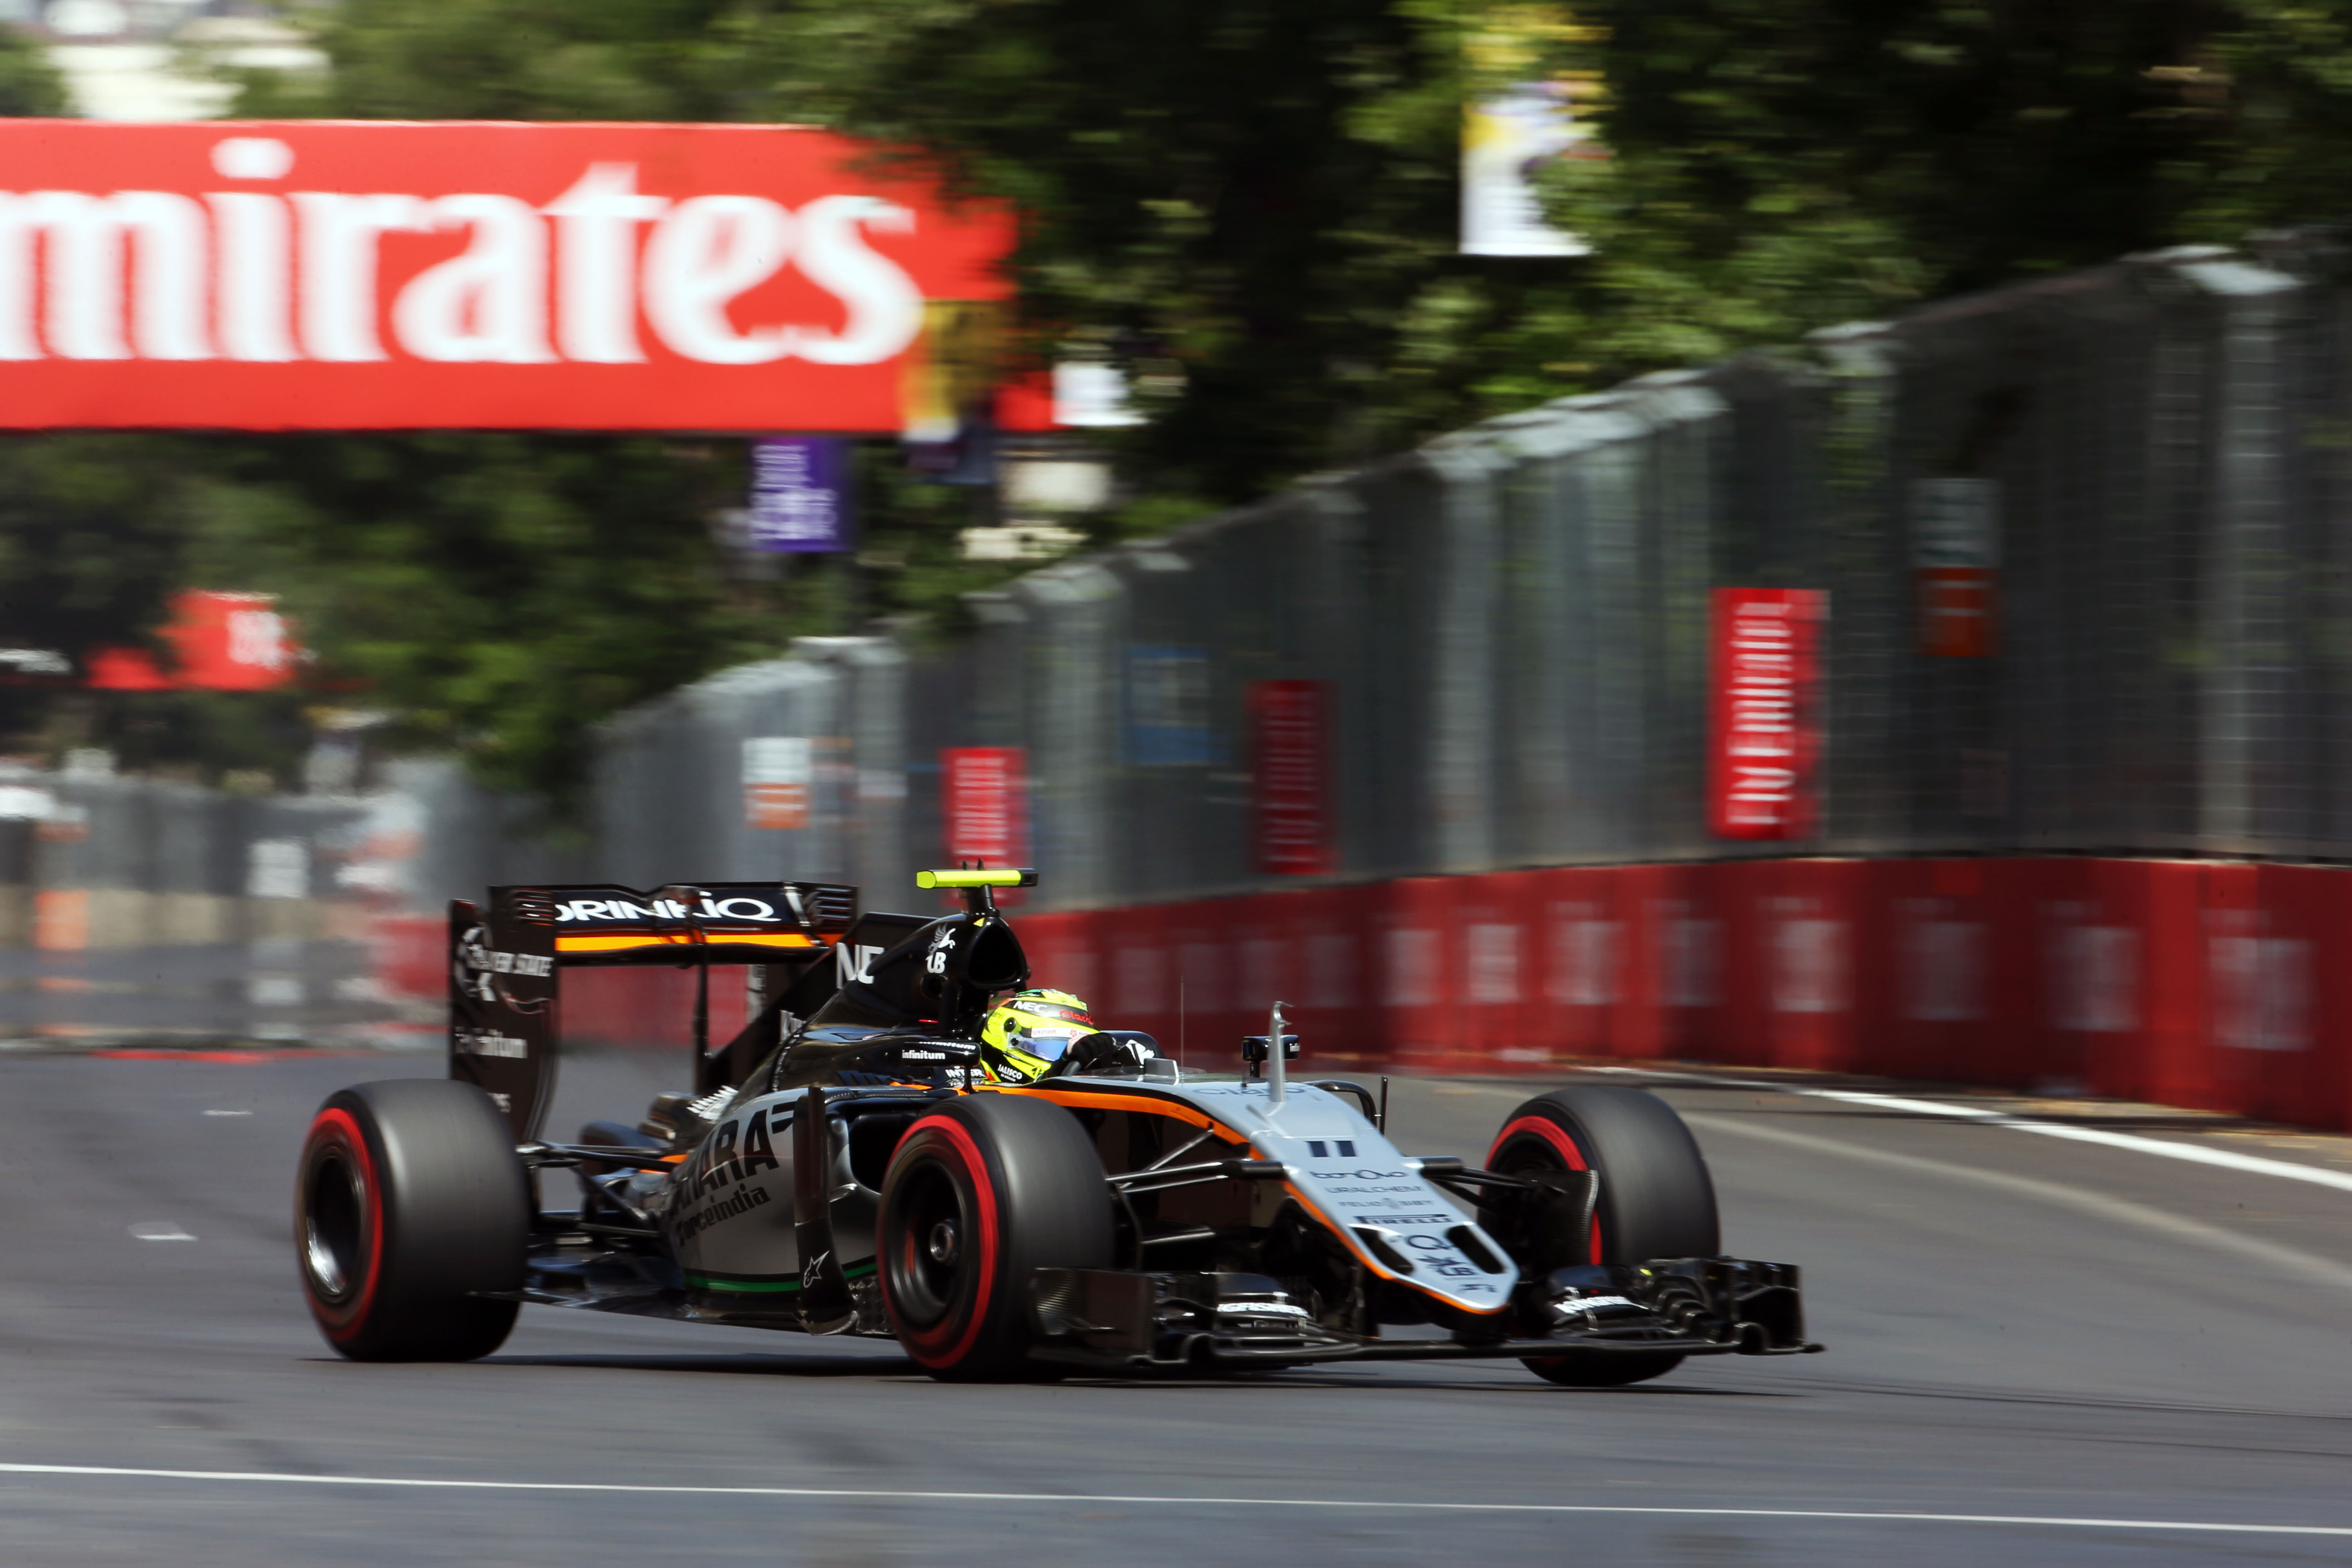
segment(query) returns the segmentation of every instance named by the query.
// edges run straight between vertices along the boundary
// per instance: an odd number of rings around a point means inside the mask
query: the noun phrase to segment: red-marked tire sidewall
[[[1592,1263],[1632,1264],[1660,1258],[1713,1256],[1720,1251],[1718,1215],[1711,1174],[1688,1128],[1667,1102],[1643,1089],[1613,1085],[1578,1085],[1547,1093],[1523,1104],[1507,1118],[1488,1155],[1488,1167],[1507,1174],[1518,1162],[1550,1162],[1555,1168],[1594,1170],[1600,1176],[1591,1258]]]
[[[492,1352],[504,1342],[515,1321],[536,1196],[505,1116],[480,1088],[456,1080],[415,1079],[355,1085],[331,1094],[312,1121],[298,1168],[293,1222],[298,1277],[312,1316],[331,1348],[356,1361],[469,1361]]]
[[[1653,1094],[1622,1086],[1580,1085],[1552,1092],[1524,1103],[1507,1120],[1487,1156],[1487,1167],[1504,1174],[1542,1167],[1598,1172],[1599,1188],[1588,1262],[1593,1264],[1640,1264],[1653,1259],[1714,1255],[1719,1251],[1718,1218],[1711,1177],[1696,1142],[1673,1109]],[[1557,1355],[1523,1358],[1523,1364],[1549,1382],[1570,1387],[1610,1388],[1647,1381],[1675,1369],[1685,1358],[1676,1350],[1627,1351],[1577,1348]]]
[[[877,1250],[884,1302],[894,1331],[911,1358],[934,1377],[958,1381],[1049,1376],[1053,1363],[1036,1359],[1046,1347],[1032,1299],[1039,1269],[1107,1269],[1115,1253],[1111,1200],[1093,1137],[1067,1110],[1039,1095],[991,1090],[948,1100],[908,1128],[886,1173],[877,1227]]]
[[[349,1258],[348,1288],[336,1296],[324,1292],[308,1264],[300,1268],[305,1299],[324,1336],[340,1349],[363,1342],[379,1296],[384,1233],[379,1156],[370,1147],[364,1129],[348,1110],[331,1105],[318,1113],[306,1138],[299,1173],[305,1198],[323,1182],[342,1180],[354,1191],[357,1226]],[[298,1212],[298,1227],[304,1227],[310,1205],[307,1200]],[[310,1245],[307,1227],[298,1229],[298,1248]]]
[[[969,1366],[993,1318],[1004,1307],[1001,1178],[971,1131],[953,1117],[932,1114],[918,1121],[902,1138],[886,1183],[879,1235],[886,1249],[879,1273],[886,1309],[898,1339],[911,1358],[929,1372],[950,1374]],[[910,1201],[921,1203],[925,1221],[951,1207],[961,1225],[961,1245],[969,1249],[969,1266],[955,1269],[950,1289],[927,1291],[918,1284],[928,1271],[917,1250],[929,1246],[929,1225],[909,1223],[903,1207]]]
[[[1592,1168],[1588,1155],[1579,1147],[1572,1130],[1556,1117],[1539,1112],[1528,1113],[1526,1108],[1503,1126],[1485,1160],[1486,1168],[1503,1174],[1515,1174],[1539,1163],[1557,1170],[1584,1171]],[[1591,1226],[1590,1263],[1601,1264],[1606,1258],[1605,1226],[1601,1217],[1596,1214]]]

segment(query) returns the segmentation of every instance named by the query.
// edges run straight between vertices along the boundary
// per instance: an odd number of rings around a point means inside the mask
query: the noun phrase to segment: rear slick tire
[[[516,1300],[486,1300],[476,1292],[518,1289],[521,1285],[532,1203],[530,1184],[506,1119],[481,1089],[452,1080],[410,1079],[363,1084],[335,1092],[315,1116],[302,1152],[296,1195],[295,1233],[298,1269],[310,1309],[328,1343],[347,1359],[383,1362],[464,1362],[489,1354],[504,1342],[518,1315]]]
[[[947,1381],[1000,1381],[1052,1374],[1028,1358],[1035,1338],[1029,1281],[1038,1268],[1105,1268],[1112,1264],[1114,1242],[1111,1204],[1094,1142],[1068,1111],[1048,1100],[992,1090],[948,1100],[918,1120],[902,1137],[885,1177],[877,1229],[882,1293],[892,1329],[911,1359],[931,1376]]]
[[[1658,1258],[1715,1256],[1720,1249],[1718,1214],[1710,1173],[1694,1138],[1671,1106],[1643,1089],[1605,1085],[1565,1088],[1525,1102],[1507,1119],[1486,1158],[1487,1168],[1507,1175],[1535,1170],[1597,1170],[1601,1177],[1588,1260],[1594,1264],[1633,1264]],[[1646,1381],[1674,1370],[1685,1358],[1679,1352],[1587,1352],[1524,1359],[1524,1365],[1549,1382],[1574,1387],[1614,1387]]]

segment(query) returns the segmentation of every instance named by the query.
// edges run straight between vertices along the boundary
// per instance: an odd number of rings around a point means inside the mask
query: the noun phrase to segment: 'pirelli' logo
[[[527,1059],[530,1054],[529,1042],[521,1038],[493,1031],[458,1030],[456,1036],[459,1050],[468,1055],[511,1059]]]

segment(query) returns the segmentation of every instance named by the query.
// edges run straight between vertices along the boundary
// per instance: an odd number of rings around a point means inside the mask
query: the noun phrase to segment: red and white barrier
[[[1027,915],[1020,923],[1039,982],[1087,994],[1106,1023],[1148,1029],[1202,1065],[1227,1062],[1277,994],[1291,1004],[1309,1068],[1528,1073],[1576,1058],[1668,1058],[1857,1072],[2013,1088],[2057,1087],[2328,1128],[2352,1126],[2352,871],[2329,868],[2067,858],[2045,859],[1780,860],[1550,869],[1297,891],[1129,910]]]
[[[2010,1088],[2055,1087],[2331,1129],[2352,1126],[2352,870],[2320,867],[2072,858],[2039,859],[1775,860],[1549,869],[1309,889],[1118,910],[1019,915],[1036,982],[1085,994],[1107,1026],[1148,1029],[1191,1065],[1226,1067],[1279,996],[1302,1035],[1307,1070],[1535,1073],[1572,1058],[1677,1059],[1857,1072]],[[686,1039],[693,978],[679,970],[573,971],[564,978],[564,1035],[574,1041],[667,1047]],[[440,994],[439,921],[385,929],[383,983],[407,994]],[[742,987],[714,975],[711,1037],[725,1040],[743,1021]]]

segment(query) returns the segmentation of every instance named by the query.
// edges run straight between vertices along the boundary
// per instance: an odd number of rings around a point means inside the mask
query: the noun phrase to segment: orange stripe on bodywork
[[[701,945],[683,938],[647,933],[560,935],[555,939],[558,952],[604,952],[657,947],[671,947],[689,950]],[[803,949],[826,944],[802,933],[768,934],[719,932],[709,935],[708,946],[753,946]]]
[[[1045,1099],[1068,1108],[1133,1111],[1141,1110],[1176,1120],[1199,1128],[1223,1131],[1246,1144],[1247,1135],[1185,1103],[1143,1097],[1055,1089],[1050,1087],[1001,1085],[985,1087],[982,1091],[1014,1094]]]

